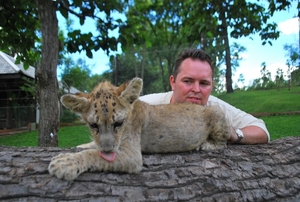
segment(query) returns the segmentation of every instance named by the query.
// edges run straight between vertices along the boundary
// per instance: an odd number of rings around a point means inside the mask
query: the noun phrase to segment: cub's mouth
[[[99,154],[100,157],[109,162],[113,162],[114,161],[116,156],[116,152],[106,152],[100,151]]]

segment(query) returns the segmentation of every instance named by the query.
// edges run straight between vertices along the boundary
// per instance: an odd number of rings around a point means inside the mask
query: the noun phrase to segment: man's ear
[[[77,94],[67,94],[62,96],[61,99],[62,104],[67,108],[73,111],[74,112],[81,113],[86,112],[90,104],[90,100],[89,100],[87,95],[83,93],[79,93]]]
[[[172,74],[169,78],[169,80],[172,91],[174,91],[175,82],[175,78]]]
[[[137,100],[142,90],[143,84],[143,82],[141,78],[135,77],[137,78],[132,79],[128,84],[125,89],[121,93],[120,98],[125,98],[126,102],[129,102],[131,104],[136,100]],[[122,85],[118,88],[123,88]]]

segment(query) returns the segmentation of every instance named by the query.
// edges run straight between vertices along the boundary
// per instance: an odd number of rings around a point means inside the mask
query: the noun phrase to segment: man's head
[[[173,91],[173,95],[171,99],[171,103],[177,103],[188,102],[202,105],[206,105],[209,96],[213,88],[213,68],[211,59],[203,50],[195,49],[186,49],[181,52],[178,56],[175,62],[174,71],[170,78],[170,84]]]

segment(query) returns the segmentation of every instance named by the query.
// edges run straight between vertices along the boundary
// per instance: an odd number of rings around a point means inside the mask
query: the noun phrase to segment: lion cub
[[[108,82],[100,83],[90,94],[80,93],[74,95],[70,94],[62,96],[61,101],[65,107],[70,109],[76,113],[80,113],[87,124],[90,130],[94,140],[93,149],[89,149],[76,153],[67,153],[58,155],[52,159],[48,168],[50,174],[62,179],[73,180],[85,171],[109,171],[135,173],[139,173],[142,169],[142,152],[149,153],[158,153],[181,152],[188,151],[201,148],[202,150],[219,149],[226,148],[228,140],[230,136],[230,128],[222,111],[217,107],[206,107],[193,104],[150,105],[137,99],[142,89],[142,80],[139,78],[135,78],[128,83],[124,83],[120,87],[116,87]]]

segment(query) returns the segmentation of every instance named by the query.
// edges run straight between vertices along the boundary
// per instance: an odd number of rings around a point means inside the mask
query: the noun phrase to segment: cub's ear
[[[87,95],[83,93],[79,93],[77,94],[67,94],[62,96],[61,99],[62,104],[67,108],[73,111],[74,112],[81,113],[86,112],[90,104],[90,100],[89,100]]]
[[[126,89],[130,82],[131,81],[127,81],[123,83],[118,87],[117,88],[117,92],[119,96],[120,96],[122,92]]]
[[[122,91],[120,96],[121,98],[125,98],[125,100],[131,104],[136,100],[137,100],[142,90],[143,84],[143,82],[141,78],[135,77],[137,78],[132,79],[128,84],[123,84],[118,88],[119,90],[122,86],[123,89],[125,85],[125,90]]]

